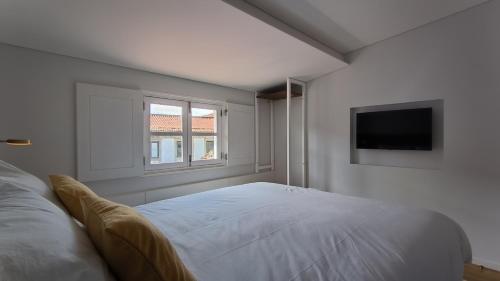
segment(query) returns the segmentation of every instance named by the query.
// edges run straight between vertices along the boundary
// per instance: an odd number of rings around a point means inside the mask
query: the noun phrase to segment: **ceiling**
[[[92,0],[78,1],[56,0],[1,0],[0,5],[0,42],[80,58],[237,88],[249,90],[258,90],[283,82],[286,77],[307,81],[346,66],[342,54],[377,42],[481,3],[487,0],[242,0]]]
[[[80,58],[211,83],[242,89],[255,90],[284,82],[287,76],[306,81],[347,65],[342,60],[314,47],[219,0],[92,0],[78,1],[56,0],[1,0],[0,5],[0,42]]]
[[[243,0],[302,32],[342,53],[346,53],[394,36],[428,23],[482,3],[488,0]]]

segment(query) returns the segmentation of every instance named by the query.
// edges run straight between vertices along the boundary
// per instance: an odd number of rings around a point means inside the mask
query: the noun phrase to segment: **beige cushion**
[[[82,204],[85,216],[85,224],[90,237],[94,244],[118,278],[123,281],[134,281],[138,280],[145,281],[188,281],[195,280],[178,256],[174,248],[163,234],[145,218],[132,208],[109,201],[100,197],[90,196],[82,199]]]
[[[70,214],[76,219],[82,223],[84,222],[82,206],[81,205],[81,198],[84,197],[92,196],[96,197],[97,196],[92,190],[82,183],[69,176],[61,175],[50,175],[49,178],[52,184],[54,191],[59,198],[62,202]]]

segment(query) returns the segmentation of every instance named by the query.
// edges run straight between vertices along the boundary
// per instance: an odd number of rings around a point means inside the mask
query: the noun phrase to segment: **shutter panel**
[[[228,104],[228,112],[227,116],[228,128],[227,132],[228,140],[228,165],[232,166],[241,165],[254,164],[255,160],[255,131],[254,106],[241,105],[237,104]]]
[[[135,90],[112,87],[78,83],[77,88],[77,178],[82,181],[89,181],[139,176],[144,174],[143,153],[143,96],[139,90]]]

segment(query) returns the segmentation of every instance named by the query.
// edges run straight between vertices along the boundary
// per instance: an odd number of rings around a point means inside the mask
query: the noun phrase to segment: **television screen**
[[[402,150],[432,150],[432,108],[420,108],[416,109],[397,110],[357,113],[356,116],[356,148],[361,149],[379,149]]]

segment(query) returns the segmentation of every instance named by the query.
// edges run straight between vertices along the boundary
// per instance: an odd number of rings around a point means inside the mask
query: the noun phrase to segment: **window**
[[[175,157],[180,158],[182,157],[182,141],[177,141],[177,146],[176,150],[177,148],[176,154],[177,156]]]
[[[213,140],[209,140],[205,142],[205,151],[210,152],[210,151],[214,151],[214,142]]]
[[[159,141],[151,141],[151,158],[155,160],[159,158]]]
[[[219,105],[161,98],[145,98],[145,137],[151,145],[145,147],[150,151],[145,151],[145,169],[152,170],[178,168],[186,168],[207,165],[223,164],[222,153],[222,122],[221,118],[222,106]]]

